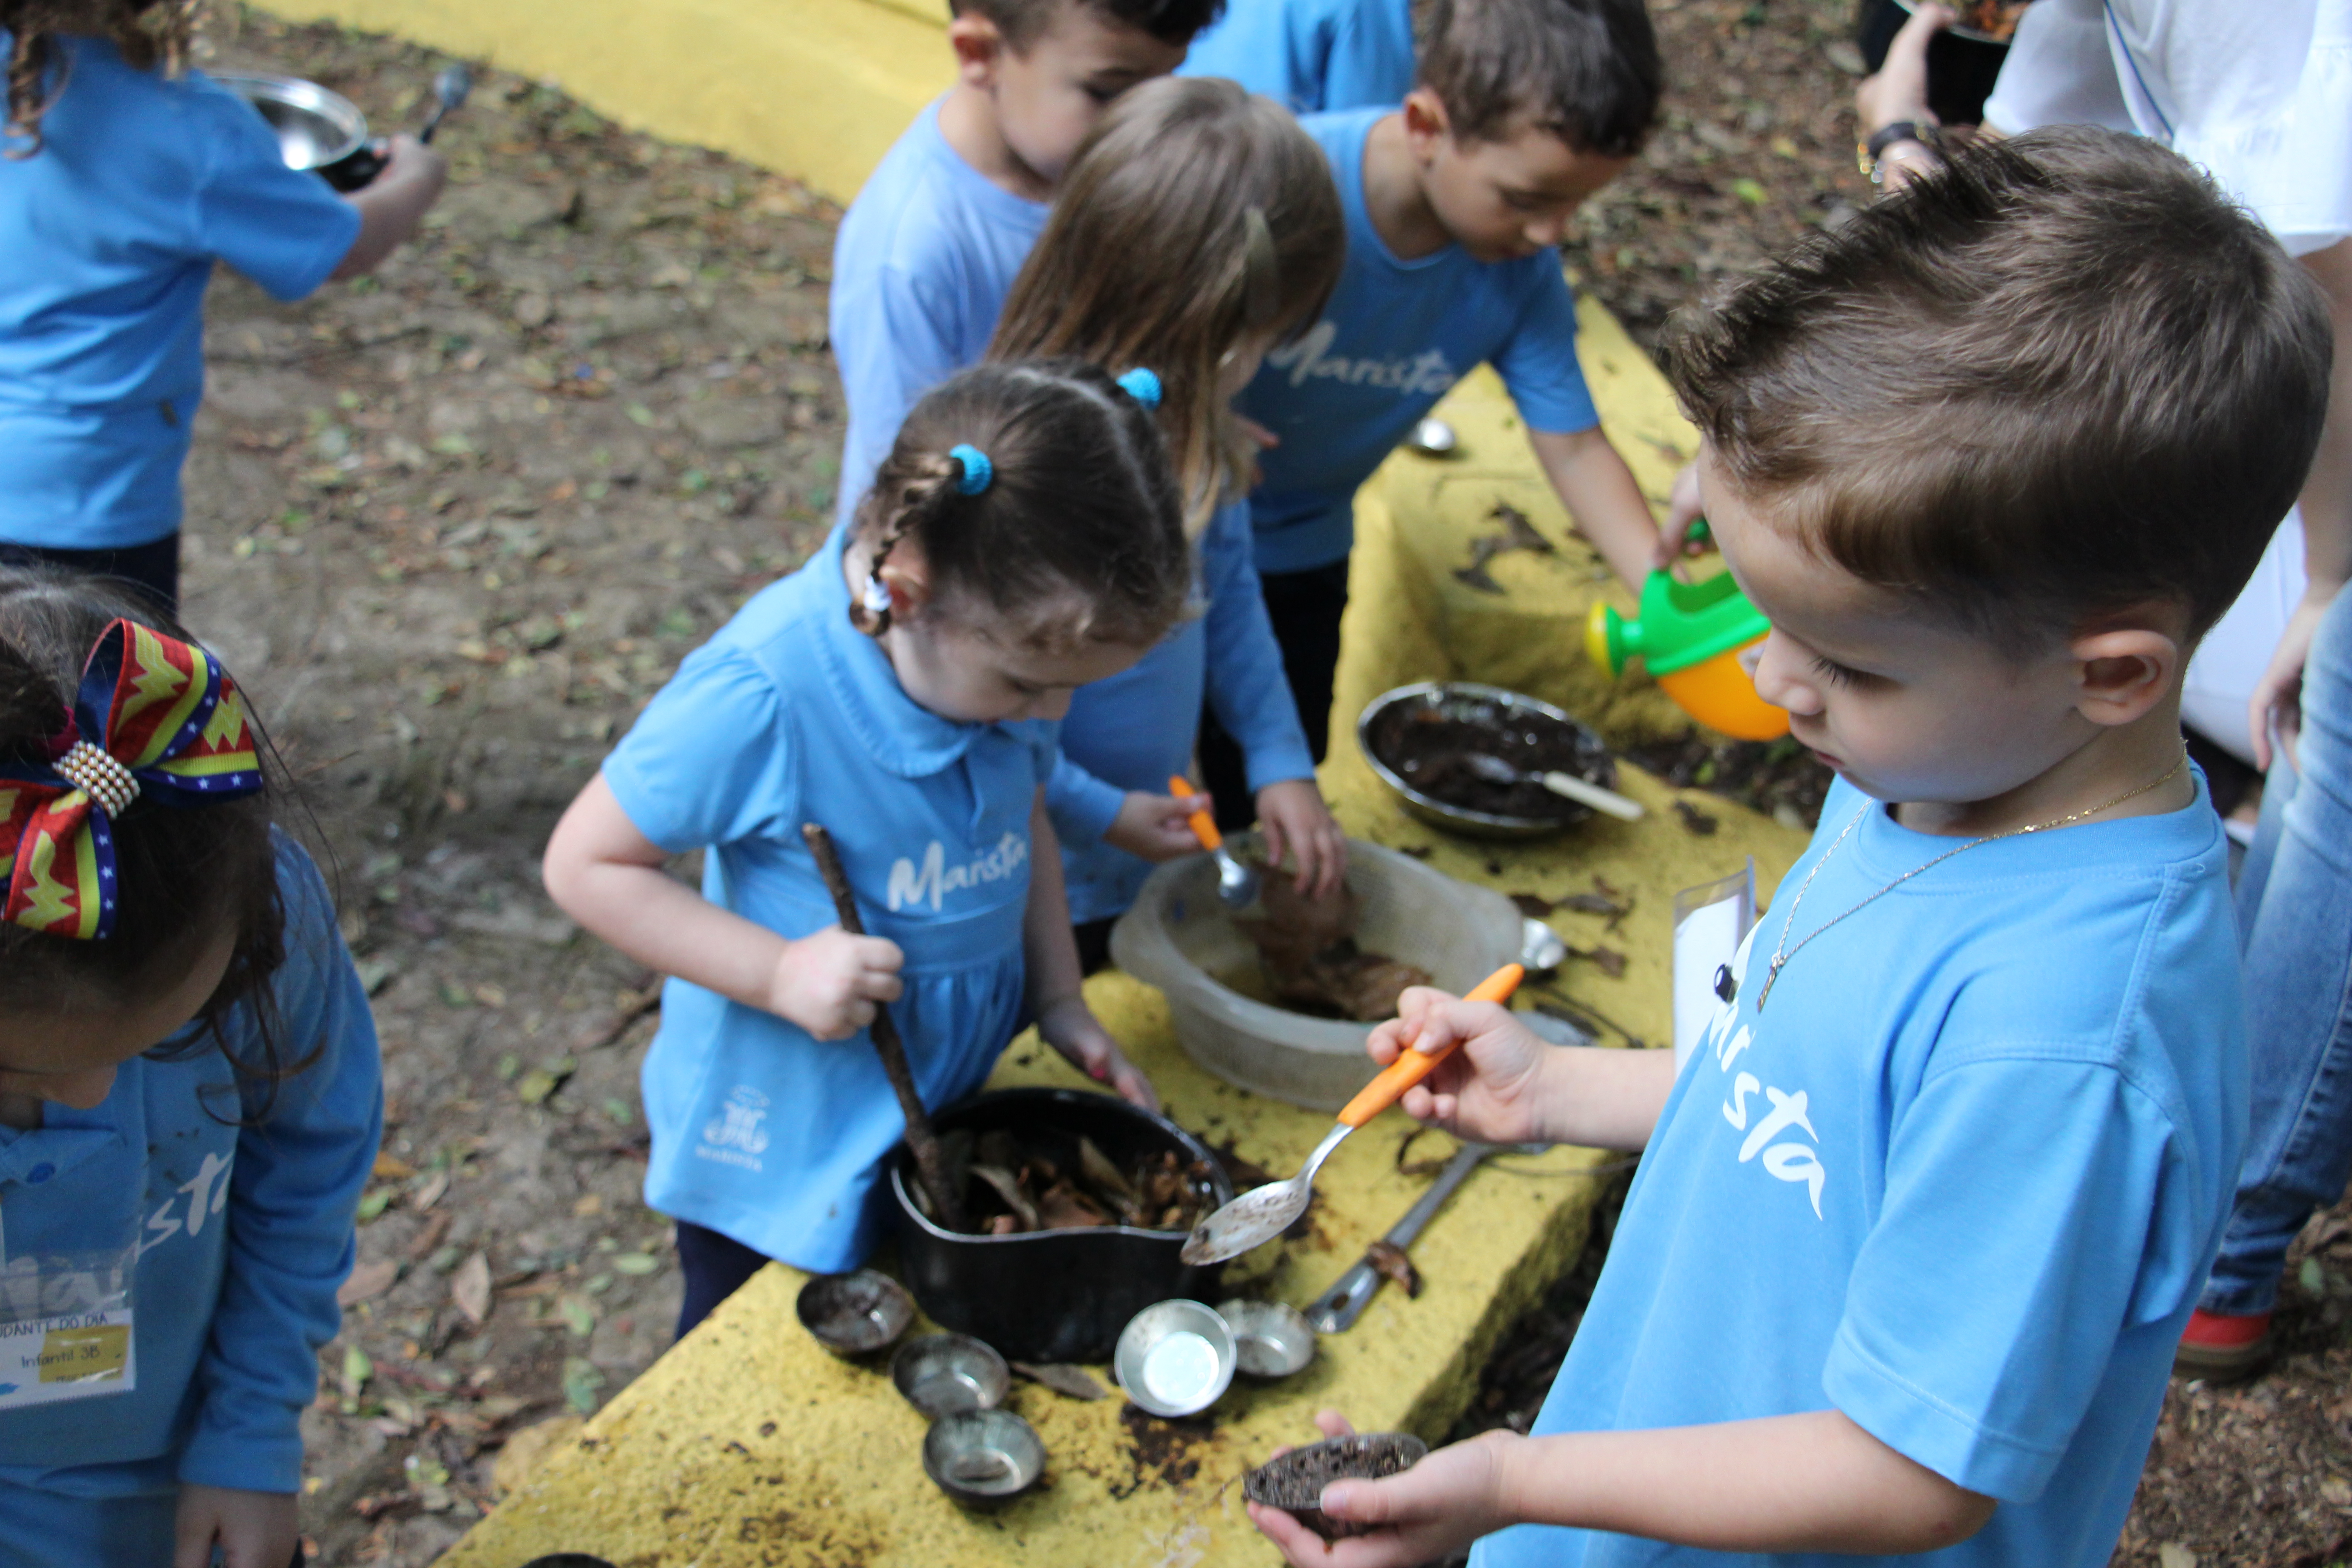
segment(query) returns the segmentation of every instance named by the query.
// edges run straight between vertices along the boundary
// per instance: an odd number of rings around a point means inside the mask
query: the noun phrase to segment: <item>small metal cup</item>
[[[993,1409],[1003,1399],[1010,1387],[1010,1370],[1002,1356],[989,1345],[963,1334],[946,1333],[924,1336],[905,1342],[893,1358],[891,1374],[895,1386],[912,1405],[932,1419]]]
[[[898,1282],[877,1271],[862,1268],[845,1274],[814,1277],[805,1283],[796,1300],[797,1317],[809,1333],[836,1355],[849,1357],[879,1350],[898,1339],[911,1323],[916,1311],[914,1300]]]
[[[1239,1360],[1233,1329],[1218,1312],[1197,1301],[1177,1299],[1149,1306],[1131,1319],[1118,1339],[1112,1364],[1117,1380],[1131,1402],[1150,1414],[1166,1417],[1188,1415],[1213,1405],[1229,1387]]]
[[[1234,1299],[1220,1303],[1216,1310],[1229,1324],[1235,1340],[1237,1371],[1248,1376],[1267,1379],[1284,1377],[1304,1369],[1315,1357],[1317,1340],[1315,1331],[1302,1313],[1285,1303]]]
[[[922,1447],[922,1466],[934,1483],[960,1504],[982,1506],[1003,1502],[1032,1486],[1043,1473],[1046,1454],[1040,1436],[1025,1420],[1008,1411],[983,1410],[946,1415],[932,1424]]]

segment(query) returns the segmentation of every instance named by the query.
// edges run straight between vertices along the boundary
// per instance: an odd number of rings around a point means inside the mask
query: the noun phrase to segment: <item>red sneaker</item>
[[[2193,1312],[2176,1352],[2174,1374],[2220,1383],[2236,1382],[2258,1374],[2272,1359],[2271,1311],[2232,1316],[2199,1310]]]

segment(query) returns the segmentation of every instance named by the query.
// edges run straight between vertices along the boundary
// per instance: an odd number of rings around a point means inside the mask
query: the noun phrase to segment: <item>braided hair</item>
[[[964,371],[929,394],[910,413],[855,517],[856,538],[869,546],[875,574],[901,542],[912,539],[928,564],[933,599],[949,614],[984,617],[1027,646],[1064,652],[1100,642],[1149,646],[1181,616],[1192,584],[1192,556],[1183,531],[1182,505],[1162,435],[1151,409],[1097,366],[1069,358],[990,363]],[[886,598],[851,604],[853,624],[874,637],[889,629]]]
[[[7,150],[9,157],[29,157],[41,150],[41,119],[65,84],[56,36],[68,32],[102,35],[111,41],[132,68],[177,74],[186,64],[204,0],[0,0],[0,29],[8,34],[5,120],[0,120],[0,133],[26,143]]]

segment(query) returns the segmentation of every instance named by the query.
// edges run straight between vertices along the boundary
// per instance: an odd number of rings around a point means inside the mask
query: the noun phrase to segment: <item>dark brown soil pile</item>
[[[1324,1488],[1331,1482],[1350,1479],[1379,1479],[1406,1471],[1427,1455],[1427,1444],[1408,1433],[1354,1434],[1290,1450],[1250,1472],[1244,1483],[1249,1500],[1292,1513],[1303,1524],[1328,1541],[1360,1534],[1377,1527],[1334,1520],[1324,1514],[1318,1506]]]
[[[1417,791],[1444,804],[1486,814],[1542,820],[1578,821],[1591,815],[1590,808],[1554,793],[1532,777],[1515,783],[1496,783],[1479,775],[1474,758],[1494,758],[1529,775],[1555,770],[1605,785],[1614,783],[1614,768],[1598,738],[1540,714],[1521,712],[1477,720],[1428,708],[1401,708],[1383,715],[1370,739],[1375,756]]]
[[[1431,974],[1417,966],[1360,948],[1355,939],[1361,910],[1361,899],[1344,886],[1331,897],[1314,900],[1301,894],[1289,876],[1261,863],[1260,913],[1236,922],[1259,950],[1261,965],[1279,1004],[1302,1013],[1372,1023],[1394,1016],[1399,995],[1405,987],[1430,984]]]

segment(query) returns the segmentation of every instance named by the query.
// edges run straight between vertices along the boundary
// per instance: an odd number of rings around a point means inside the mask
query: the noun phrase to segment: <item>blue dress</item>
[[[979,1089],[1022,1018],[1032,804],[1056,755],[1051,722],[959,723],[929,712],[906,695],[880,647],[850,625],[838,531],[803,570],[761,592],[679,669],[604,764],[604,777],[627,816],[651,841],[675,853],[704,847],[703,896],[791,939],[835,924],[835,911],[800,833],[804,821],[821,822],[833,836],[868,930],[904,949],[906,994],[891,1008],[926,1105],[949,1105]],[[821,1043],[787,1020],[673,977],[641,1079],[653,1143],[646,1190],[649,1205],[805,1269],[834,1272],[860,1263],[880,1230],[878,1163],[905,1132],[900,1109],[866,1036]]]

